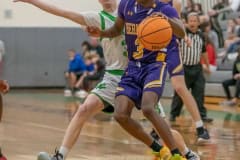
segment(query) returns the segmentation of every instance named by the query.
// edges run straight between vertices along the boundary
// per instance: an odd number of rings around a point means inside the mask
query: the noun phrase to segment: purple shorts
[[[157,62],[149,64],[145,64],[138,62],[130,61],[128,65],[128,67],[125,71],[124,75],[122,76],[121,80],[117,89],[116,97],[122,95],[126,96],[132,100],[137,108],[140,109],[141,105],[141,101],[143,93],[147,91],[153,92],[157,94],[159,99],[161,97],[164,87],[166,76],[166,65],[168,65],[164,62]]]
[[[184,75],[184,68],[183,70],[182,58],[179,50],[176,46],[176,48],[174,48],[170,51],[169,52],[166,57],[167,67],[170,78],[174,76],[180,75]]]

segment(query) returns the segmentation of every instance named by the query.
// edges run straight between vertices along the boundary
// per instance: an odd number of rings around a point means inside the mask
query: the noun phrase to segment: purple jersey
[[[154,5],[150,8],[145,8],[136,2],[136,0],[121,0],[119,7],[118,12],[119,17],[123,19],[125,22],[125,36],[128,52],[128,57],[130,61],[136,61],[146,63],[153,63],[157,61],[158,61],[159,57],[162,53],[167,53],[178,46],[176,41],[176,37],[174,35],[172,39],[172,40],[166,49],[162,49],[161,51],[151,51],[144,49],[144,48],[139,42],[137,38],[137,27],[141,21],[154,12],[161,12],[170,18],[178,18],[178,14],[176,10],[167,3],[163,3],[156,0]]]
[[[169,1],[169,3],[172,7],[173,5],[173,0]]]

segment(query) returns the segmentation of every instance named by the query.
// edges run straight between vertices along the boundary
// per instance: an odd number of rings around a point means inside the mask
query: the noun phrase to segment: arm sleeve
[[[165,4],[163,8],[162,7],[161,12],[167,16],[167,17],[172,18],[179,18],[178,11],[177,13],[176,9],[171,6],[167,4]]]
[[[87,25],[87,26],[91,26],[98,27],[100,28],[101,24],[101,22],[100,18],[99,13],[95,12],[82,12],[82,14],[84,18],[85,22]]]
[[[124,12],[125,12],[128,1],[129,0],[121,0],[119,4],[118,11],[118,17],[124,20],[125,19],[125,15]]]

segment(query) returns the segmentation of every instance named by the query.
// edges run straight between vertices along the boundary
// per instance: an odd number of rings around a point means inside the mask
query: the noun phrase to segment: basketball
[[[143,20],[139,25],[137,31],[137,36],[140,42],[143,46],[144,48],[152,51],[156,51],[161,49],[167,47],[170,42],[171,41],[173,32],[171,26],[168,21],[164,18],[159,16],[156,16],[152,17],[148,17]]]

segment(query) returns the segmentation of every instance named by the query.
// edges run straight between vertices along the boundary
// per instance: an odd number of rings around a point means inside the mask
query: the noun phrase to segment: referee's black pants
[[[189,66],[184,65],[185,78],[185,82],[188,89],[191,89],[192,94],[197,104],[200,114],[201,118],[203,118],[207,116],[207,111],[205,107],[204,106],[204,98],[205,84],[205,80],[201,64],[197,65]],[[180,115],[183,104],[183,103],[179,95],[175,91],[171,106],[171,116],[174,118]]]

